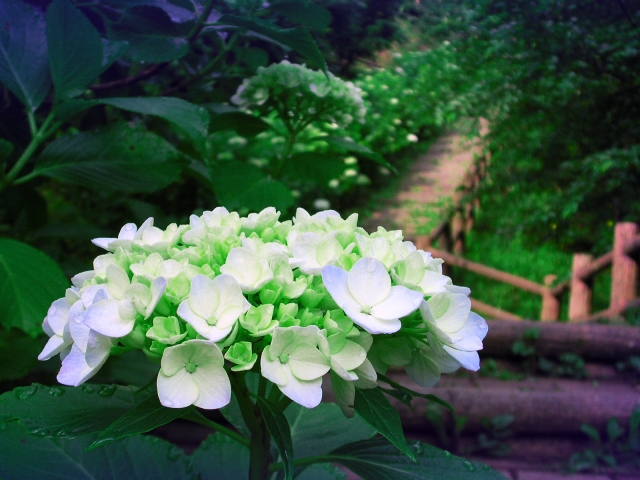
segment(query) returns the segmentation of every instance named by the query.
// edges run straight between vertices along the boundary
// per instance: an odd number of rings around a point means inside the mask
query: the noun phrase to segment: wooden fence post
[[[450,252],[452,247],[451,230],[451,225],[448,221],[444,226],[438,238],[438,249],[448,252]],[[444,275],[451,276],[451,266],[446,263],[442,265],[442,272]]]
[[[630,254],[625,253],[625,245],[629,242],[634,239],[638,232],[638,225],[630,222],[616,223],[615,230],[612,266],[612,286],[610,310],[613,316],[620,314],[624,309],[628,302],[636,298],[638,291],[638,264]]]
[[[592,290],[591,285],[591,279],[582,279],[579,275],[580,271],[589,265],[593,257],[588,254],[574,254],[573,259],[571,285],[569,307],[569,317],[570,321],[578,321],[586,319],[591,313]]]
[[[560,306],[560,302],[558,298],[551,293],[550,287],[557,277],[556,275],[546,275],[544,278],[545,291],[542,296],[541,321],[555,321],[559,319]]]

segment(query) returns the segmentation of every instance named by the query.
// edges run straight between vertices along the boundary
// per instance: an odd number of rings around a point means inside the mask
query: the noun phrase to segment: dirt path
[[[380,210],[374,213],[365,226],[368,231],[375,231],[378,225],[388,229],[402,229],[405,235],[427,234],[437,219],[439,211],[450,202],[456,190],[473,163],[474,156],[480,154],[481,148],[478,141],[472,142],[457,132],[450,132],[441,137],[434,143],[426,154],[421,157],[412,165],[401,183],[398,193],[382,205]],[[486,123],[482,122],[481,134],[487,131]]]

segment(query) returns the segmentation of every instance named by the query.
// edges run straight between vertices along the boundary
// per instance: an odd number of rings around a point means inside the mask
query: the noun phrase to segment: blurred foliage
[[[481,191],[486,217],[493,217],[494,227],[512,234],[521,230],[532,245],[552,241],[567,250],[600,253],[609,249],[611,242],[610,227],[617,221],[637,221],[640,216],[640,204],[634,195],[640,182],[639,146],[640,124],[640,4],[623,0],[580,0],[558,1],[449,0],[424,2],[410,21],[426,43],[433,45],[449,41],[456,52],[460,74],[468,83],[464,96],[474,117],[484,116],[490,120],[488,151],[492,154],[488,180]]]

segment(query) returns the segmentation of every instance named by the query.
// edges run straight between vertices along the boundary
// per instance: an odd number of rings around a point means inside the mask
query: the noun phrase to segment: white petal
[[[366,358],[366,352],[361,346],[351,341],[347,340],[343,349],[332,356],[332,360],[339,363],[347,370],[352,370],[360,366]]]
[[[477,371],[480,369],[479,356],[477,352],[475,351],[470,352],[457,350],[446,345],[442,346],[446,352],[457,361],[465,368],[472,371]]]
[[[108,245],[112,242],[118,239],[114,238],[96,238],[91,240],[92,243],[97,246],[106,250],[109,250]]]
[[[53,335],[48,341],[43,350],[38,356],[38,360],[47,360],[51,358],[61,352],[69,345],[73,342],[70,341],[66,343],[62,336]]]
[[[85,359],[88,365],[93,368],[98,367],[104,364],[110,354],[111,348],[115,343],[115,341],[109,337],[100,334],[90,329],[85,355]]]
[[[70,353],[66,356],[62,362],[62,366],[56,380],[65,385],[74,386],[78,386],[83,383],[97,373],[101,365],[92,368],[87,363],[83,352],[74,345],[71,349]]]
[[[370,315],[364,314],[348,307],[344,308],[345,314],[358,325],[360,326],[368,332],[372,334],[388,334],[397,332],[401,327],[401,323],[399,319],[389,320],[384,320],[378,319]]]
[[[106,267],[106,273],[108,281],[108,285],[109,293],[115,298],[119,300],[123,298],[125,291],[130,284],[130,281],[126,272],[116,264],[112,264]]]
[[[222,408],[230,402],[231,396],[231,387],[229,379],[223,367],[219,365],[208,364],[199,366],[196,369],[191,375],[197,384],[199,389],[199,394],[194,404],[198,407],[206,409],[215,409]]]
[[[436,384],[440,380],[441,374],[440,368],[438,367],[437,363],[420,352],[416,352],[413,357],[410,363],[405,366],[405,369],[408,375],[419,385],[423,387],[430,387]]]
[[[123,226],[120,231],[118,235],[118,239],[125,240],[132,240],[134,239],[137,232],[137,226],[133,223],[128,223]]]
[[[215,310],[218,307],[220,294],[213,281],[204,275],[195,275],[192,280],[190,293],[188,299],[189,306],[192,311],[201,318],[208,319],[212,317]]]
[[[289,377],[287,374],[289,368],[282,365],[280,361],[277,359],[273,361],[268,359],[268,351],[271,346],[266,346],[261,357],[261,372],[262,376],[278,385],[285,385]]]
[[[371,315],[377,318],[385,320],[389,320],[401,318],[417,310],[423,301],[423,297],[422,293],[414,291],[402,286],[392,286],[389,295],[381,302],[374,306],[371,310]]]
[[[318,349],[310,345],[302,343],[298,343],[288,350],[289,356],[289,360],[288,364],[293,375],[300,380],[313,380],[322,376],[329,371],[330,368],[326,359]]]
[[[324,284],[334,301],[343,309],[348,305],[353,309],[360,310],[358,302],[355,299],[350,292],[348,286],[348,273],[344,270],[338,267],[329,265],[324,267],[322,270],[322,276]]]
[[[46,319],[51,330],[62,337],[64,329],[67,324],[69,315],[70,306],[65,297],[53,302],[48,310]]]
[[[355,299],[360,305],[372,307],[386,298],[389,294],[391,286],[391,280],[386,268],[383,263],[376,259],[372,258],[360,258],[353,266],[348,274],[347,281],[349,290]]]
[[[151,284],[150,290],[152,295],[151,300],[147,306],[145,312],[145,319],[149,317],[153,312],[161,298],[166,288],[167,284],[167,279],[163,277],[157,277]]]
[[[115,300],[105,300],[100,302],[92,304],[84,313],[84,321],[85,325],[98,332],[109,337],[117,338],[125,336],[132,331],[135,321],[127,319],[122,319],[119,314],[119,302]]]
[[[187,371],[183,368],[171,376],[167,376],[160,370],[157,380],[157,386],[158,396],[162,405],[171,408],[183,408],[193,404],[197,399],[199,395],[199,389],[197,383]]]
[[[309,381],[299,380],[295,377],[293,375],[289,369],[285,369],[288,378],[285,385],[278,384],[279,389],[288,397],[297,403],[308,408],[314,408],[321,402],[322,396],[322,377]]]
[[[375,370],[371,363],[368,359],[364,359],[366,360],[357,368],[353,371],[358,375],[358,379],[353,383],[359,388],[369,389],[377,387],[377,375]]]

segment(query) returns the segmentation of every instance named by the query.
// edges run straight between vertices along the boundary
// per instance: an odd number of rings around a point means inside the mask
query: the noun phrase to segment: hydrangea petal
[[[231,387],[229,379],[222,365],[210,364],[199,365],[191,375],[197,384],[199,389],[199,393],[197,398],[193,403],[198,407],[208,409],[215,409],[222,408],[230,402],[231,396]]]
[[[115,300],[105,300],[91,305],[84,313],[84,323],[92,329],[104,335],[115,338],[123,337],[131,332],[134,326],[134,321],[127,319],[122,319],[119,314],[119,302]]]
[[[157,378],[157,386],[158,396],[162,405],[171,408],[183,408],[193,404],[198,399],[199,393],[199,389],[197,383],[187,371],[183,368],[170,376],[165,375],[161,370]]]
[[[414,291],[402,286],[394,286],[390,288],[390,292],[387,297],[371,309],[371,315],[382,320],[389,320],[398,319],[408,315],[419,308],[424,299],[422,293]]]
[[[285,385],[278,384],[279,389],[288,397],[297,403],[307,408],[314,408],[322,401],[322,379],[321,377],[314,380],[306,381],[295,378],[289,369],[283,369],[288,378]]]
[[[329,371],[330,367],[326,359],[318,349],[308,344],[302,343],[297,343],[289,351],[289,359],[288,364],[294,376],[301,380],[312,380],[322,376]]]
[[[479,358],[477,351],[465,351],[457,350],[453,348],[446,345],[443,345],[444,350],[459,363],[463,368],[473,371],[477,371],[480,369]]]
[[[287,382],[289,377],[286,372],[287,369],[284,367],[278,359],[274,360],[269,360],[269,351],[270,346],[266,346],[261,357],[261,372],[262,376],[280,386],[285,385]]]
[[[348,273],[347,280],[349,291],[360,305],[371,307],[379,303],[386,298],[389,294],[391,286],[391,280],[386,268],[383,263],[376,259],[372,258],[362,258],[356,262]]]

